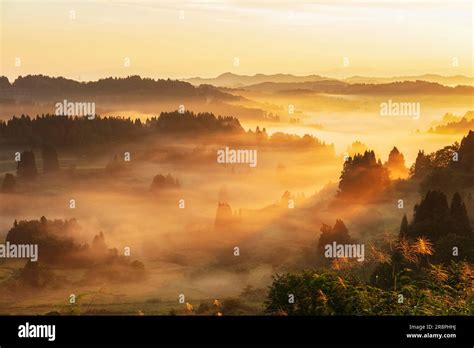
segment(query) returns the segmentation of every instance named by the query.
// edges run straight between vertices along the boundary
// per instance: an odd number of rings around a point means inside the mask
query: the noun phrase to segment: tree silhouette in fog
[[[459,258],[462,259],[465,255],[469,259],[474,259],[474,237],[466,207],[459,193],[455,193],[452,198],[450,206],[446,194],[437,190],[428,192],[418,205],[417,203],[414,208],[413,220],[410,224],[404,215],[400,229],[399,238],[414,241],[420,238],[426,238],[434,243],[435,254],[434,255],[434,260],[440,261],[448,261],[452,259],[454,246],[459,250]]]
[[[320,229],[321,233],[318,241],[317,248],[317,259],[322,260],[324,264],[329,264],[331,260],[324,257],[325,246],[334,242],[338,244],[346,244],[351,243],[351,238],[348,230],[343,221],[339,219],[337,219],[333,227],[323,223]]]
[[[19,117],[13,116],[9,121],[0,121],[0,136],[6,144],[18,144],[41,147],[44,143],[53,146],[77,147],[101,144],[111,144],[136,140],[151,135],[164,133],[168,134],[183,133],[194,135],[226,132],[234,132],[243,133],[244,131],[236,117],[230,117],[216,116],[211,113],[195,113],[187,111],[183,114],[176,112],[162,112],[159,116],[147,119],[144,123],[130,118],[110,117],[102,117],[98,116],[93,119],[89,119],[81,117],[74,117],[50,115],[43,115],[32,118],[26,115]]]
[[[357,154],[353,157],[349,157],[344,163],[343,170],[340,177],[339,186],[338,197],[356,201],[363,200],[376,200],[380,198],[382,193],[387,189],[390,184],[390,180],[388,170],[377,160],[373,151],[367,151],[362,154]]]
[[[36,177],[38,173],[34,155],[33,151],[24,151],[21,155],[20,161],[18,161],[17,168],[17,175],[20,177],[31,179]]]
[[[166,189],[179,188],[180,186],[179,180],[174,178],[169,174],[165,176],[160,174],[157,174],[153,179],[151,186],[151,190],[155,192],[162,191],[160,190]]]
[[[459,149],[459,166],[464,170],[468,170],[474,173],[474,131],[470,130],[467,136],[462,139]]]
[[[413,166],[411,169],[411,175],[415,178],[423,178],[432,168],[431,162],[429,156],[424,153],[425,152],[420,150],[418,153],[417,157]]]
[[[408,233],[409,227],[408,220],[406,214],[404,214],[400,227],[400,232],[399,234],[401,238],[406,238],[408,237]]]
[[[453,196],[451,203],[450,210],[450,214],[452,221],[452,233],[459,235],[467,236],[471,235],[472,231],[466,207],[462,199],[460,194],[456,192]]]
[[[404,178],[408,175],[408,170],[405,165],[405,160],[403,154],[399,151],[397,147],[394,147],[389,154],[388,160],[383,164],[389,171],[391,179]]]
[[[423,194],[431,190],[436,190],[444,192],[449,195],[453,195],[456,191],[463,195],[468,195],[474,181],[474,132],[470,131],[462,140],[460,144],[455,143],[430,154],[426,154],[422,151],[420,151],[415,162],[410,171],[413,178],[420,180],[420,192]]]

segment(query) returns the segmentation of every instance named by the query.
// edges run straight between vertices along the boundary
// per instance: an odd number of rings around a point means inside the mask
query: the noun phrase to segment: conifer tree
[[[409,234],[409,226],[406,214],[403,215],[405,216],[403,216],[400,228],[400,232],[399,234],[400,238],[407,238]]]
[[[415,205],[413,222],[410,227],[409,234],[410,238],[426,237],[432,241],[437,241],[440,237],[449,233],[451,226],[451,221],[449,208],[446,195],[442,192],[438,191],[428,191],[425,197],[419,204]]]
[[[418,178],[422,178],[424,177],[429,173],[432,168],[430,157],[423,152],[425,151],[419,151],[414,165],[411,170],[411,173],[413,177]]]
[[[452,232],[458,235],[462,235],[467,236],[471,235],[472,231],[465,204],[462,201],[460,194],[457,191],[453,196],[450,209],[450,213],[452,221]]]

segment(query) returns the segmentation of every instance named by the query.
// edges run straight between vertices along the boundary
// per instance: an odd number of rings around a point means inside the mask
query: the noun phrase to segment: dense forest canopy
[[[32,118],[28,116],[13,117],[7,121],[0,121],[0,143],[23,144],[34,146],[41,145],[45,142],[53,145],[76,146],[83,144],[100,144],[113,142],[128,141],[140,138],[146,135],[156,133],[166,134],[178,132],[194,133],[223,132],[244,132],[239,121],[233,117],[227,117],[215,116],[211,113],[200,113],[196,114],[188,111],[183,113],[175,112],[164,112],[157,116],[142,122],[138,119],[111,117],[96,117],[92,119],[81,117],[74,117],[50,115],[43,115]]]
[[[174,97],[185,96],[189,97],[196,96],[213,96],[217,98],[229,100],[236,100],[238,98],[226,93],[221,92],[215,87],[208,85],[204,85],[196,87],[186,82],[168,79],[160,79],[156,80],[149,78],[142,78],[139,76],[131,76],[124,78],[115,78],[111,77],[95,81],[81,82],[61,77],[52,77],[41,75],[29,75],[24,77],[19,76],[11,85],[6,77],[0,77],[0,90],[3,97],[13,97],[22,95],[26,98],[45,97],[49,96],[59,98],[62,96],[73,97],[86,96],[90,97],[103,96],[153,96],[157,98],[173,96]]]

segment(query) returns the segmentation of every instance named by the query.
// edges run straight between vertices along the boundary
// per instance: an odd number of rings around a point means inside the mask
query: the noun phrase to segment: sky
[[[79,80],[93,80],[110,76],[138,75],[155,78],[213,77],[226,72],[241,74],[271,73],[312,74],[347,78],[352,75],[383,76],[417,75],[427,73],[436,73],[444,75],[473,75],[473,1],[298,1],[176,1],[132,1],[0,0],[0,75],[7,76],[12,82],[18,75],[39,74],[68,77]]]

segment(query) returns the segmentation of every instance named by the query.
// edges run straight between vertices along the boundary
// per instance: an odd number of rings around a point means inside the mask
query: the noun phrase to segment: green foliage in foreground
[[[453,263],[447,270],[445,277],[439,277],[438,273],[426,269],[425,278],[412,283],[408,283],[398,291],[385,290],[362,283],[350,277],[345,278],[336,272],[325,270],[307,270],[300,273],[289,273],[275,276],[265,303],[265,312],[280,315],[469,315],[474,313],[473,303],[472,280],[468,265],[461,263],[457,264]],[[291,303],[290,295],[294,295],[294,303]],[[451,282],[456,279],[456,283]]]

